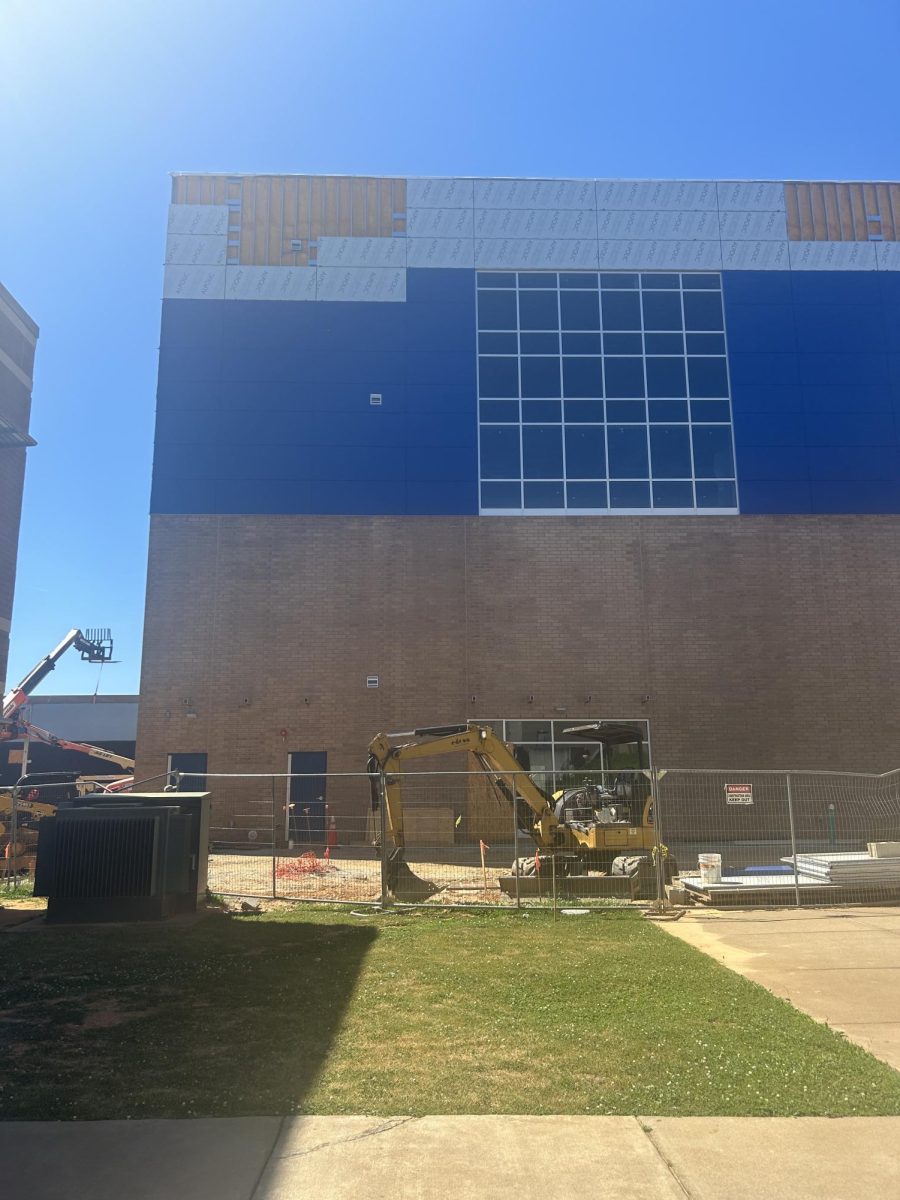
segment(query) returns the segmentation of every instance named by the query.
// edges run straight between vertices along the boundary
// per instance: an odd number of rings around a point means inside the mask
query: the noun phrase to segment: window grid
[[[483,433],[518,424],[518,474],[481,473],[481,484],[503,484],[504,503],[486,501],[482,490],[481,511],[526,512],[626,512],[631,511],[706,512],[737,511],[733,435],[720,275],[706,272],[576,272],[478,272],[479,404],[499,399],[509,410],[508,414],[481,417],[479,433],[479,454]],[[568,475],[567,430],[582,427],[603,428],[603,479]],[[563,476],[529,475],[524,431],[526,424],[557,428]],[[636,428],[644,426],[647,473],[611,476],[610,431]],[[653,426],[686,428],[690,475],[654,471]],[[712,427],[727,428],[731,465],[727,474],[697,476],[695,431]],[[601,396],[566,396],[565,359],[588,359],[599,362],[602,377]],[[640,359],[644,397],[608,395],[607,359]],[[501,360],[516,358],[517,396],[486,396],[481,381],[481,359]],[[683,396],[650,396],[649,359],[680,360],[685,380]],[[677,295],[681,329],[648,329],[644,300],[644,293]],[[556,329],[523,327],[522,295],[543,294],[555,293]],[[587,293],[597,297],[597,321],[581,329],[565,330],[562,295]],[[554,360],[558,365],[556,396],[525,395],[531,388],[524,375],[523,360]],[[638,300],[639,328],[624,317],[625,329],[605,328],[603,294],[634,294]],[[721,361],[724,384],[710,396],[692,396],[691,363],[701,359]],[[718,296],[716,328],[688,329],[685,293]],[[481,316],[480,297],[484,293],[513,293],[517,328]],[[656,504],[654,484],[681,483],[689,485],[690,505]],[[561,492],[561,502],[551,507],[527,507],[529,485],[554,484]],[[570,484],[590,485],[603,506],[590,507],[569,503]],[[643,503],[614,504],[614,491],[619,484],[642,484]],[[643,415],[640,420],[618,413],[618,420],[610,420],[609,400],[641,403]],[[586,419],[566,402],[596,399],[603,405],[603,420]],[[724,492],[720,505],[701,505],[696,484],[706,482]],[[671,401],[682,404],[681,417],[653,418],[653,401]],[[588,353],[583,335],[580,349],[572,350],[565,340],[565,334],[594,335],[593,353]],[[725,405],[714,419],[697,420],[699,414],[708,419],[709,412],[693,406],[708,400]],[[526,353],[526,349],[543,351],[546,344],[524,339],[552,335],[557,353]],[[680,353],[672,354],[672,342],[661,352],[659,334],[679,339]],[[528,400],[555,404],[557,414],[551,419],[543,409],[528,405]],[[499,347],[497,336],[510,335],[503,345],[516,353],[494,353]],[[640,343],[639,353],[621,338],[632,334]],[[648,353],[647,335],[656,336],[655,353]],[[481,338],[484,333],[495,335],[489,342]],[[517,492],[518,505],[510,502]],[[619,341],[607,341],[610,333]]]

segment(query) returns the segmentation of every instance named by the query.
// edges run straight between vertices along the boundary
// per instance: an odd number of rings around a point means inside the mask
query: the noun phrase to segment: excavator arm
[[[401,735],[379,734],[369,745],[369,773],[382,772],[384,777],[384,828],[397,850],[402,851],[405,845],[403,823],[402,772],[404,764],[421,759],[456,753],[472,753],[487,776],[504,798],[514,804],[520,798],[533,813],[533,835],[538,844],[549,848],[555,845],[558,822],[550,801],[526,773],[510,749],[489,726],[469,723],[457,726],[417,729]],[[373,807],[378,808],[378,781],[373,778]],[[392,737],[412,737],[418,740],[394,744]]]

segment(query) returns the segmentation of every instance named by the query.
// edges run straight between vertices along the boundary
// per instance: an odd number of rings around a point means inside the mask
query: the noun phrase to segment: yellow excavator
[[[452,753],[471,753],[497,794],[515,807],[517,826],[532,839],[539,852],[555,856],[559,870],[570,874],[609,868],[616,857],[649,855],[656,844],[649,770],[645,773],[643,733],[638,727],[602,722],[575,727],[565,733],[609,746],[635,743],[638,770],[601,776],[602,782],[586,781],[548,795],[525,770],[510,746],[503,742],[490,726],[469,722],[459,725],[415,729],[402,734],[379,734],[370,742],[368,765],[374,812],[384,804],[383,832],[393,845],[388,857],[387,888],[395,896],[416,892],[422,883],[406,866],[402,792],[403,768],[416,760]],[[532,860],[518,860],[513,866],[514,872],[527,873]]]

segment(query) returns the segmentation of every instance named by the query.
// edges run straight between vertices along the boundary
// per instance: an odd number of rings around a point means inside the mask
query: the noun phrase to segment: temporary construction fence
[[[404,858],[414,875],[391,896],[394,842],[385,824],[384,774],[204,776],[212,795],[210,888],[221,893],[303,900],[386,905],[396,901],[434,906],[487,905],[493,907],[548,905],[610,907],[639,901],[762,906],[900,902],[900,771],[881,775],[854,773],[696,770],[655,768],[635,771],[489,775],[486,771],[402,772]],[[596,850],[574,857],[572,837],[552,850],[536,847],[523,794],[535,782],[574,831],[595,829]],[[299,780],[304,800],[290,801]]]
[[[630,771],[490,774],[484,771],[402,772],[404,858],[412,874],[398,869],[391,829],[385,822],[385,775],[380,772],[313,775],[287,774],[173,773],[168,784],[180,790],[207,789],[211,792],[209,888],[224,895],[367,905],[616,907],[638,901],[753,906],[848,904],[900,904],[900,774],[652,769]],[[13,789],[10,817],[0,812],[6,833],[5,873],[12,882],[26,866],[24,848],[33,855],[40,815]],[[555,847],[541,848],[529,833],[532,813],[523,797],[535,795],[535,783],[575,835],[563,834]],[[579,839],[593,842],[591,852],[574,853]]]

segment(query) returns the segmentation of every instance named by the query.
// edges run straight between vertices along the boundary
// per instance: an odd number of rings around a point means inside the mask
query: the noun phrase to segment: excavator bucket
[[[390,895],[396,900],[402,903],[422,903],[436,893],[439,889],[435,884],[416,875],[404,860],[402,850],[396,849],[389,857],[387,863],[387,888]]]

